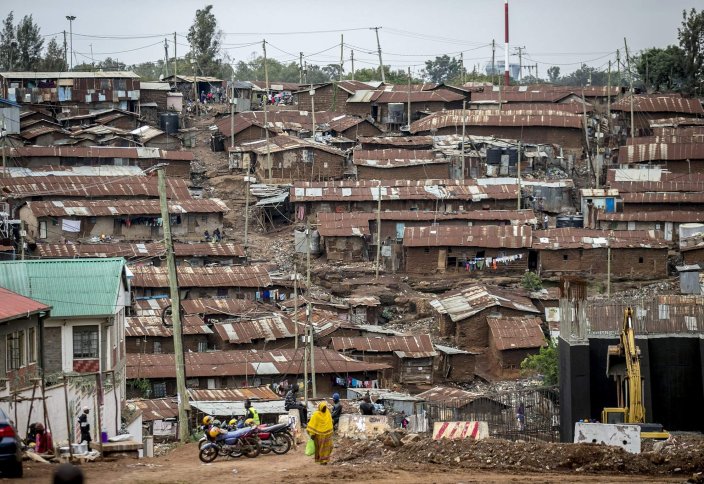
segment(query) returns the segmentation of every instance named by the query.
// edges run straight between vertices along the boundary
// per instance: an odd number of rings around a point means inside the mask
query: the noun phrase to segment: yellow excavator
[[[653,423],[646,423],[645,409],[643,403],[643,388],[640,364],[640,351],[635,342],[635,334],[633,326],[633,309],[629,307],[624,312],[624,317],[619,344],[609,346],[607,353],[607,376],[614,378],[617,386],[617,407],[608,407],[603,409],[601,422],[611,424],[635,424],[641,426],[641,438],[660,439],[667,439],[671,435],[663,429],[662,425]]]

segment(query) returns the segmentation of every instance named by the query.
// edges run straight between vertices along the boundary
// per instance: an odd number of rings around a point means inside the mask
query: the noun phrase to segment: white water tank
[[[687,238],[699,233],[704,233],[704,223],[685,223],[679,225],[679,235],[680,239]]]

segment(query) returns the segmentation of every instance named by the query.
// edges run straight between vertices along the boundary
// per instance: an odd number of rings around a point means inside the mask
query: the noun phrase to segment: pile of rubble
[[[614,293],[609,297],[604,294],[593,295],[588,298],[591,300],[609,300],[612,302],[627,302],[636,299],[650,299],[660,295],[675,294],[679,294],[679,282],[675,281],[662,281],[646,285],[639,288],[628,289]]]
[[[344,447],[346,451],[335,456],[335,462],[341,465],[360,464],[378,464],[413,465],[419,463],[437,464],[442,466],[505,472],[539,472],[544,471],[565,472],[646,474],[652,475],[675,474],[693,474],[704,468],[704,439],[672,439],[640,454],[631,454],[619,448],[593,444],[572,444],[512,441],[496,439],[478,441],[466,440],[448,440],[434,441],[426,437],[394,431],[383,435],[374,441],[347,441],[338,444],[338,448]]]

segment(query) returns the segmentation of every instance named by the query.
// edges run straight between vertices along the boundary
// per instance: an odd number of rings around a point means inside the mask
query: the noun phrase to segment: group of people
[[[34,452],[41,454],[53,453],[53,443],[51,434],[45,427],[43,423],[36,422],[38,423],[32,423],[29,427],[27,437],[25,441],[26,445],[34,449]]]
[[[208,230],[204,230],[204,241],[207,242],[219,242],[222,240],[222,236],[220,231],[217,227],[213,232],[212,237]]]

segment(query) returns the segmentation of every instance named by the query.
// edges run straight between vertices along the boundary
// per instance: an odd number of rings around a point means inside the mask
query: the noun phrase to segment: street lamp
[[[76,18],[76,16],[72,15],[67,15],[66,18],[69,21],[70,25],[70,43],[71,57],[69,62],[70,64],[70,69],[72,69],[73,54],[72,39],[72,23]]]

